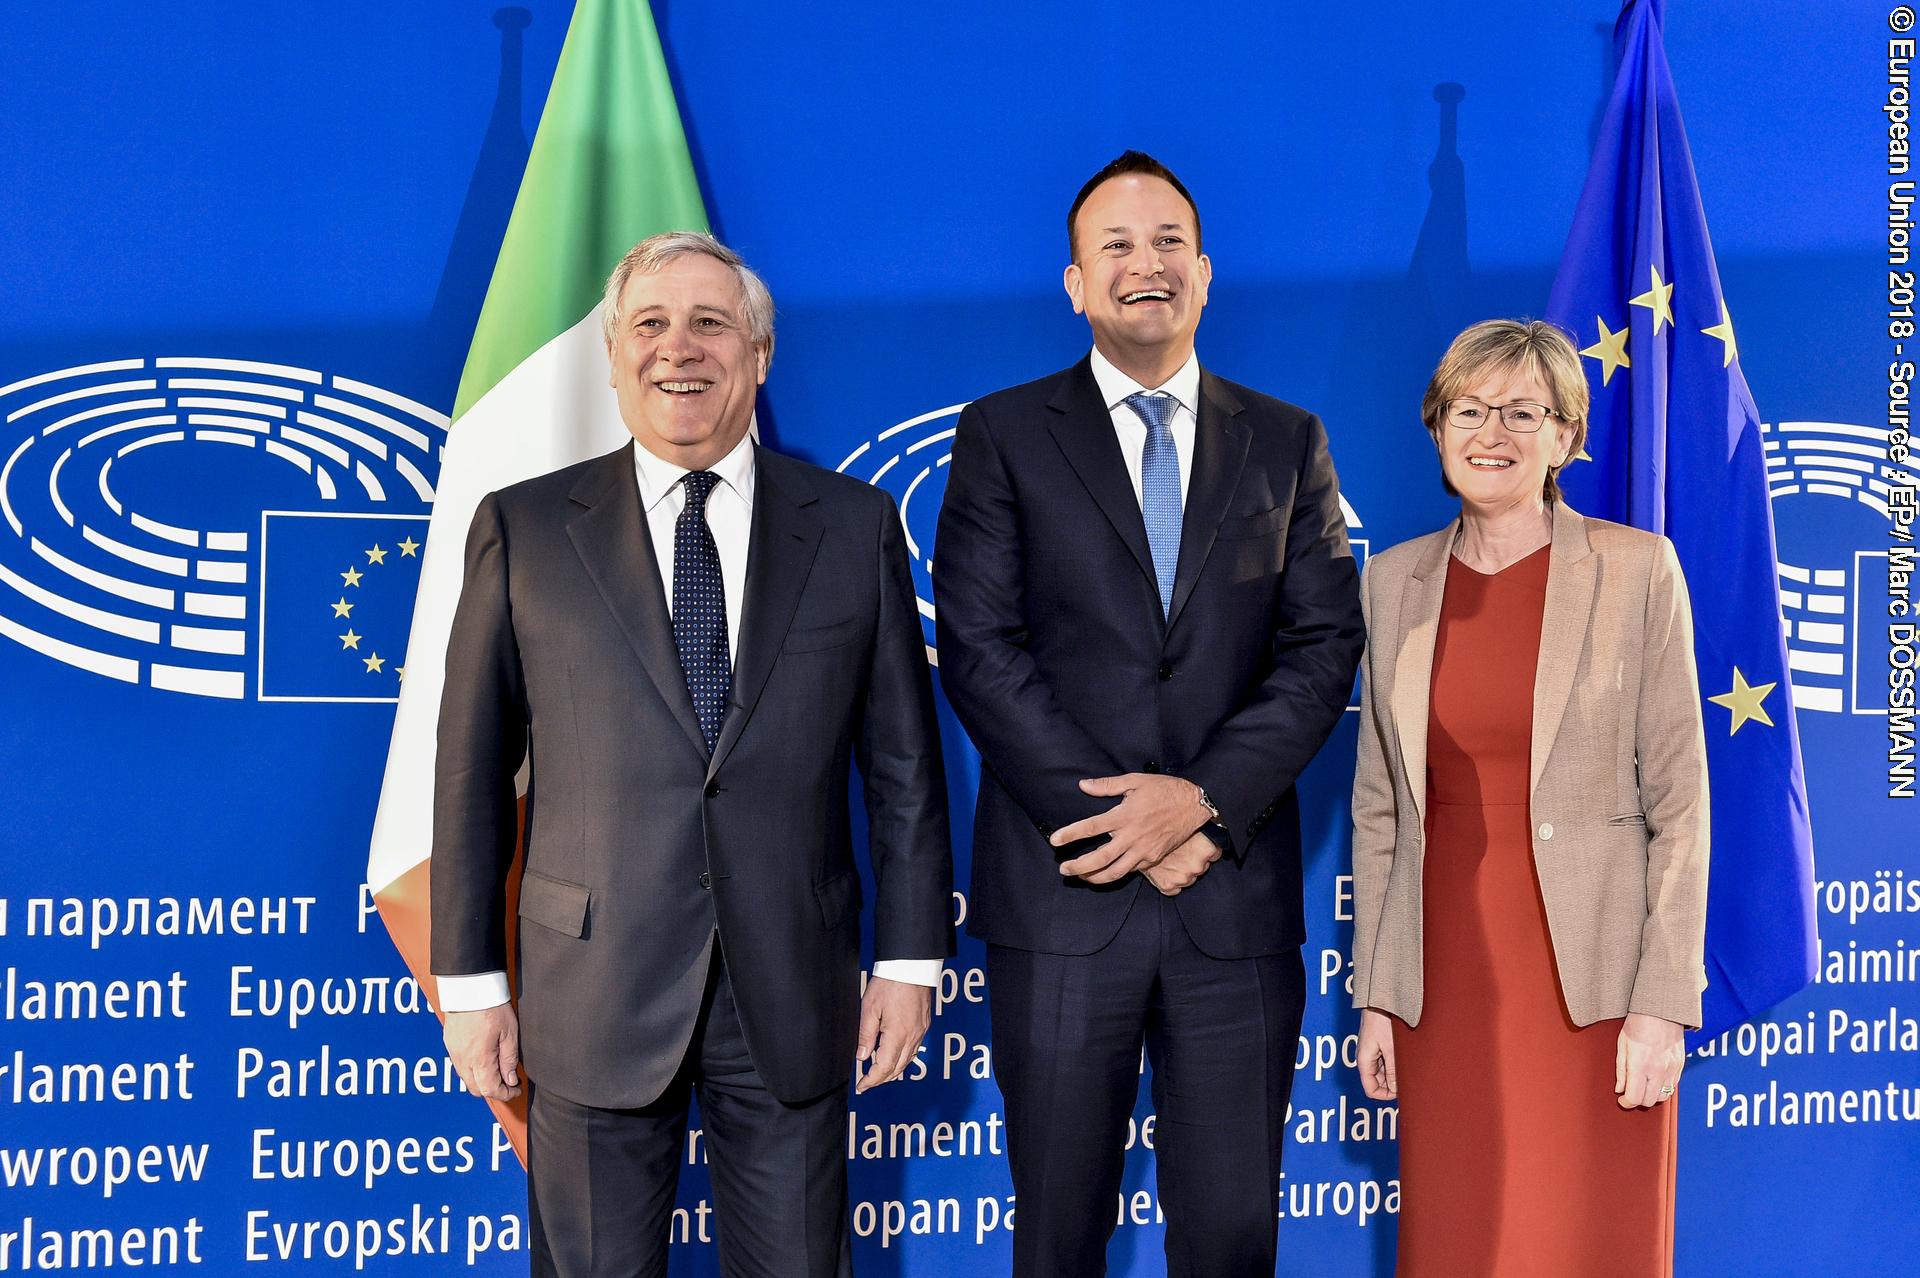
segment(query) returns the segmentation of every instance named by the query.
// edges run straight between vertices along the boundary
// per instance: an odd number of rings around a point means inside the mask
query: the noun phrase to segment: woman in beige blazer
[[[1403,1184],[1399,1274],[1670,1274],[1675,1126],[1671,1103],[1684,1060],[1683,1029],[1699,1024],[1708,847],[1707,770],[1687,592],[1672,545],[1662,536],[1578,515],[1561,500],[1554,476],[1582,447],[1589,395],[1578,355],[1561,330],[1542,322],[1486,321],[1459,335],[1435,371],[1422,406],[1448,491],[1461,499],[1461,516],[1444,529],[1373,556],[1362,582],[1369,627],[1354,800],[1354,1004],[1361,1009],[1358,1070],[1370,1098],[1399,1101]]]

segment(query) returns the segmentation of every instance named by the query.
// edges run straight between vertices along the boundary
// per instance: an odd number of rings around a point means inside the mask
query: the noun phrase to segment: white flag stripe
[[[612,450],[629,439],[608,380],[599,306],[522,362],[462,415],[449,434],[433,509],[407,651],[407,678],[397,711],[371,844],[367,883],[376,893],[420,862],[431,848],[435,740],[449,634],[462,583],[465,540],[475,510],[486,493]]]

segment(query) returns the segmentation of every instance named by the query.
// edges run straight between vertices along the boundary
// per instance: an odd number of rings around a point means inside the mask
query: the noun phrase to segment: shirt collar
[[[1200,374],[1196,351],[1162,386],[1155,388],[1145,387],[1115,366],[1096,346],[1090,356],[1092,371],[1107,406],[1110,410],[1117,408],[1132,394],[1157,391],[1168,394],[1197,417]]]
[[[650,511],[676,487],[690,470],[658,456],[636,441],[633,452],[642,510]],[[732,450],[708,469],[721,480],[721,487],[732,488],[747,505],[751,506],[754,487],[754,450],[758,424],[752,426]]]

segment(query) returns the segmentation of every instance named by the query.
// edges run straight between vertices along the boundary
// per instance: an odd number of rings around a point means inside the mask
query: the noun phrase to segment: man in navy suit
[[[1193,344],[1211,278],[1195,204],[1180,180],[1152,157],[1129,151],[1092,177],[1070,208],[1066,292],[1093,329],[1093,352],[1065,372],[978,399],[961,413],[938,535],[937,628],[943,685],[984,759],[975,828],[971,931],[987,943],[993,1042],[1018,1208],[1013,1271],[1041,1278],[1104,1274],[1143,1039],[1151,1061],[1169,1274],[1213,1278],[1272,1274],[1283,1129],[1304,995],[1300,833],[1294,784],[1346,707],[1363,641],[1361,606],[1324,427],[1314,414],[1202,371]]]

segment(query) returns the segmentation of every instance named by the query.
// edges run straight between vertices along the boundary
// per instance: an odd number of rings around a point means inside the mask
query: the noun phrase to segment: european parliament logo
[[[1889,438],[1886,428],[1823,422],[1783,422],[1763,426],[1770,497],[1774,514],[1783,628],[1788,651],[1793,706],[1798,710],[1865,715],[1887,714],[1887,682],[1871,673],[1887,669],[1889,638],[1885,624],[1862,624],[1884,618],[1889,586],[1887,545]]]
[[[852,474],[888,491],[896,500],[912,565],[917,604],[921,617],[928,661],[938,666],[934,624],[936,611],[933,599],[934,545],[937,522],[944,495],[958,416],[967,405],[962,403],[924,413],[891,426],[853,450],[835,468],[838,472]],[[1340,502],[1358,568],[1363,568],[1371,546],[1357,513],[1342,494]],[[1358,709],[1358,683],[1348,709]]]
[[[852,474],[890,493],[897,503],[910,559],[928,660],[937,666],[934,625],[935,609],[932,586],[934,537],[945,488],[957,420],[965,402],[922,414],[886,428],[873,439],[859,445],[835,467],[837,472]]]
[[[380,387],[315,370],[237,359],[154,357],[99,362],[26,377],[0,387],[0,634],[49,660],[107,679],[163,691],[231,700],[392,702],[397,699],[423,542],[448,420],[445,415]]]

